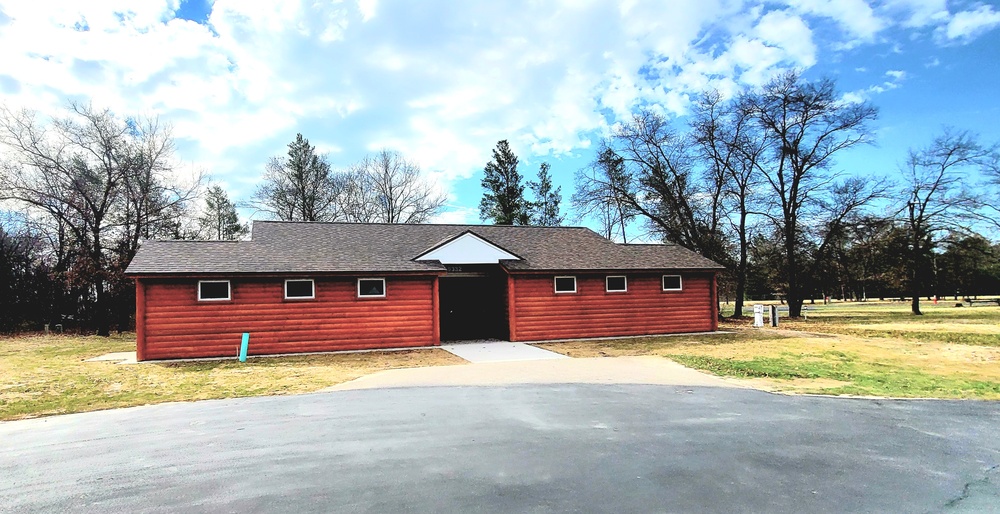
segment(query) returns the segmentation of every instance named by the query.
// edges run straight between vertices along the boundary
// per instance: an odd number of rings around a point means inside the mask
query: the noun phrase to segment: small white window
[[[606,292],[627,292],[627,281],[626,276],[606,276]]]
[[[385,297],[386,295],[385,278],[362,278],[358,280],[358,296],[361,297],[371,298],[378,297]]]
[[[576,276],[557,276],[554,280],[555,293],[577,293],[576,284]]]
[[[291,279],[285,281],[285,299],[315,299],[315,287],[313,279]]]
[[[662,280],[662,289],[665,291],[678,291],[682,290],[682,280],[680,275],[663,275]]]
[[[226,281],[198,281],[198,301],[225,301],[231,299],[230,290],[230,283],[227,279]]]

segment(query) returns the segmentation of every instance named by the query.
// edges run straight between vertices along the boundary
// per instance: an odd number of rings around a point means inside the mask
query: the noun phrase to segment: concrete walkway
[[[558,353],[521,343],[505,341],[483,340],[485,341],[475,341],[459,342],[451,344],[442,344],[440,348],[466,360],[473,363],[524,361],[559,359],[567,359],[568,357]]]
[[[405,387],[450,386],[489,386],[515,384],[553,384],[576,383],[607,384],[641,384],[748,388],[736,382],[692,370],[665,358],[654,356],[598,358],[583,358],[504,362],[489,362],[474,364],[388,370],[365,376],[324,390],[329,391]]]
[[[115,352],[88,359],[86,359],[86,362],[102,362],[100,361],[114,362],[117,364],[137,364],[136,352]]]

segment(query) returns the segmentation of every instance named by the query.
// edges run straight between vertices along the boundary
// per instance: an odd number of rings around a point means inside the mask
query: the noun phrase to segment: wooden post
[[[145,316],[146,307],[145,290],[145,286],[141,279],[136,278],[136,314],[135,319],[136,341],[136,357],[137,361],[145,361],[145,355],[146,345],[145,328],[146,321]]]
[[[441,319],[440,314],[439,287],[439,283],[440,277],[435,276],[433,280],[432,293],[432,305],[433,327],[433,332],[432,337],[434,345],[440,346],[441,342],[440,331],[440,323]]]
[[[712,274],[711,288],[712,310],[711,331],[718,331],[719,306],[718,302],[717,279],[718,272]]]
[[[516,329],[515,294],[515,282],[512,275],[508,274],[507,279],[507,308],[509,332],[509,341],[517,341]]]

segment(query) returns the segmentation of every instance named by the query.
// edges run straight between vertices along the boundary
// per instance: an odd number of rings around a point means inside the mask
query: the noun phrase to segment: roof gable
[[[521,258],[490,242],[470,231],[467,231],[457,236],[436,246],[416,257],[414,261],[437,261],[444,265],[455,264],[497,264],[502,260],[521,260]]]

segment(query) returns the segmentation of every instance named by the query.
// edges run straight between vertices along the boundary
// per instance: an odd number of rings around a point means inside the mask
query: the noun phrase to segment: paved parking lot
[[[5,512],[791,512],[991,512],[1000,507],[1000,442],[995,436],[1000,417],[996,402],[853,400],[775,395],[748,389],[659,385],[538,384],[513,386],[392,388],[159,405],[0,424],[0,504]]]

